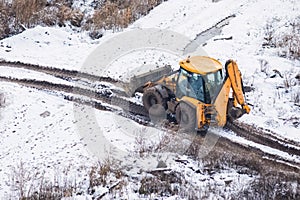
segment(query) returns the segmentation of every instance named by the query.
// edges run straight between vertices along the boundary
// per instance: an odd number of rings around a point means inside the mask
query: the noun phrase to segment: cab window
[[[178,78],[177,87],[177,93],[176,95],[180,98],[183,96],[188,96],[199,100],[200,101],[204,102],[205,101],[204,86],[204,81],[202,76],[198,74],[187,72],[186,70],[182,69],[180,69]]]

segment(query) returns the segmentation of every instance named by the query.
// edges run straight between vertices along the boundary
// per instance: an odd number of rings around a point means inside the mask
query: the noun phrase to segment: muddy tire
[[[203,128],[202,130],[198,130],[197,133],[199,135],[202,137],[205,137],[207,134],[209,127],[205,127],[207,128]]]
[[[166,106],[166,102],[159,93],[155,90],[151,88],[145,91],[142,98],[143,104],[145,108],[149,113],[149,115],[156,116],[160,116],[165,115]]]
[[[176,111],[176,119],[178,123],[183,130],[192,131],[194,131],[196,128],[196,111],[192,107],[185,103],[180,103],[177,108]]]

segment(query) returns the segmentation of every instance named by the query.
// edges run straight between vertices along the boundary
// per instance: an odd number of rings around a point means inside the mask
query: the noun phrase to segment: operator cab
[[[219,92],[223,82],[222,69],[222,65],[216,60],[208,57],[200,56],[189,58],[185,60],[180,62],[180,68],[177,81],[177,92],[176,96],[180,98],[186,96],[194,98],[206,104],[210,104],[214,101],[217,96]]]

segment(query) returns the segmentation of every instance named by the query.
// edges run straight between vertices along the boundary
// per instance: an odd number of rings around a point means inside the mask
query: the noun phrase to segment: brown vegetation
[[[101,193],[99,197],[95,193],[96,189],[95,188],[100,186],[109,188],[108,192],[115,192],[121,191],[126,184],[124,180],[125,178],[123,173],[120,169],[118,164],[108,158],[90,167],[84,167],[86,166],[78,167],[77,171],[70,172],[75,169],[71,165],[62,169],[54,169],[55,173],[53,177],[49,177],[49,174],[45,170],[41,171],[40,169],[32,167],[23,162],[13,167],[10,175],[8,185],[11,189],[11,193],[8,198],[9,199],[33,200],[42,199],[52,200],[61,199],[65,197],[71,197],[76,195],[85,194],[94,195],[97,199],[108,193]],[[83,179],[77,180],[77,177],[86,177]]]
[[[294,19],[294,20],[286,22],[285,27],[289,30],[283,33],[279,31],[281,30],[276,25],[276,19],[273,19],[273,21],[266,24],[265,29],[265,38],[264,36],[265,41],[263,45],[263,46],[279,48],[280,49],[279,56],[286,57],[294,59],[300,59],[300,20],[299,22],[300,16],[299,16]]]
[[[165,0],[147,0],[143,1],[137,0],[108,0],[100,1],[94,5],[92,5],[95,12],[92,14],[80,11],[79,8],[73,7],[73,1],[69,0],[55,0],[51,1],[43,0],[13,0],[15,1],[0,0],[0,39],[24,31],[25,29],[34,27],[38,25],[47,26],[54,26],[52,25],[65,26],[69,24],[75,27],[80,27],[80,30],[86,30],[91,31],[91,36],[95,38],[101,37],[101,31],[109,29],[115,31],[125,28],[131,23],[145,15],[153,8]]]

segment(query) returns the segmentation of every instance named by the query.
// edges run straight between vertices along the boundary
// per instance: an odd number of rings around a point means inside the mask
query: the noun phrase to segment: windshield
[[[202,102],[207,103],[211,103],[211,102],[217,95],[219,91],[222,84],[222,75],[221,70],[220,70],[216,72],[204,75],[197,74],[189,72],[183,69],[180,69],[178,79],[177,90],[177,95],[180,99],[183,96],[188,96],[196,99]]]
[[[203,76],[203,78],[205,82],[205,90],[207,98],[207,101],[210,102],[214,100],[217,96],[218,95],[220,90],[222,86],[223,81],[222,72],[220,69],[219,71],[212,73],[207,74]]]

